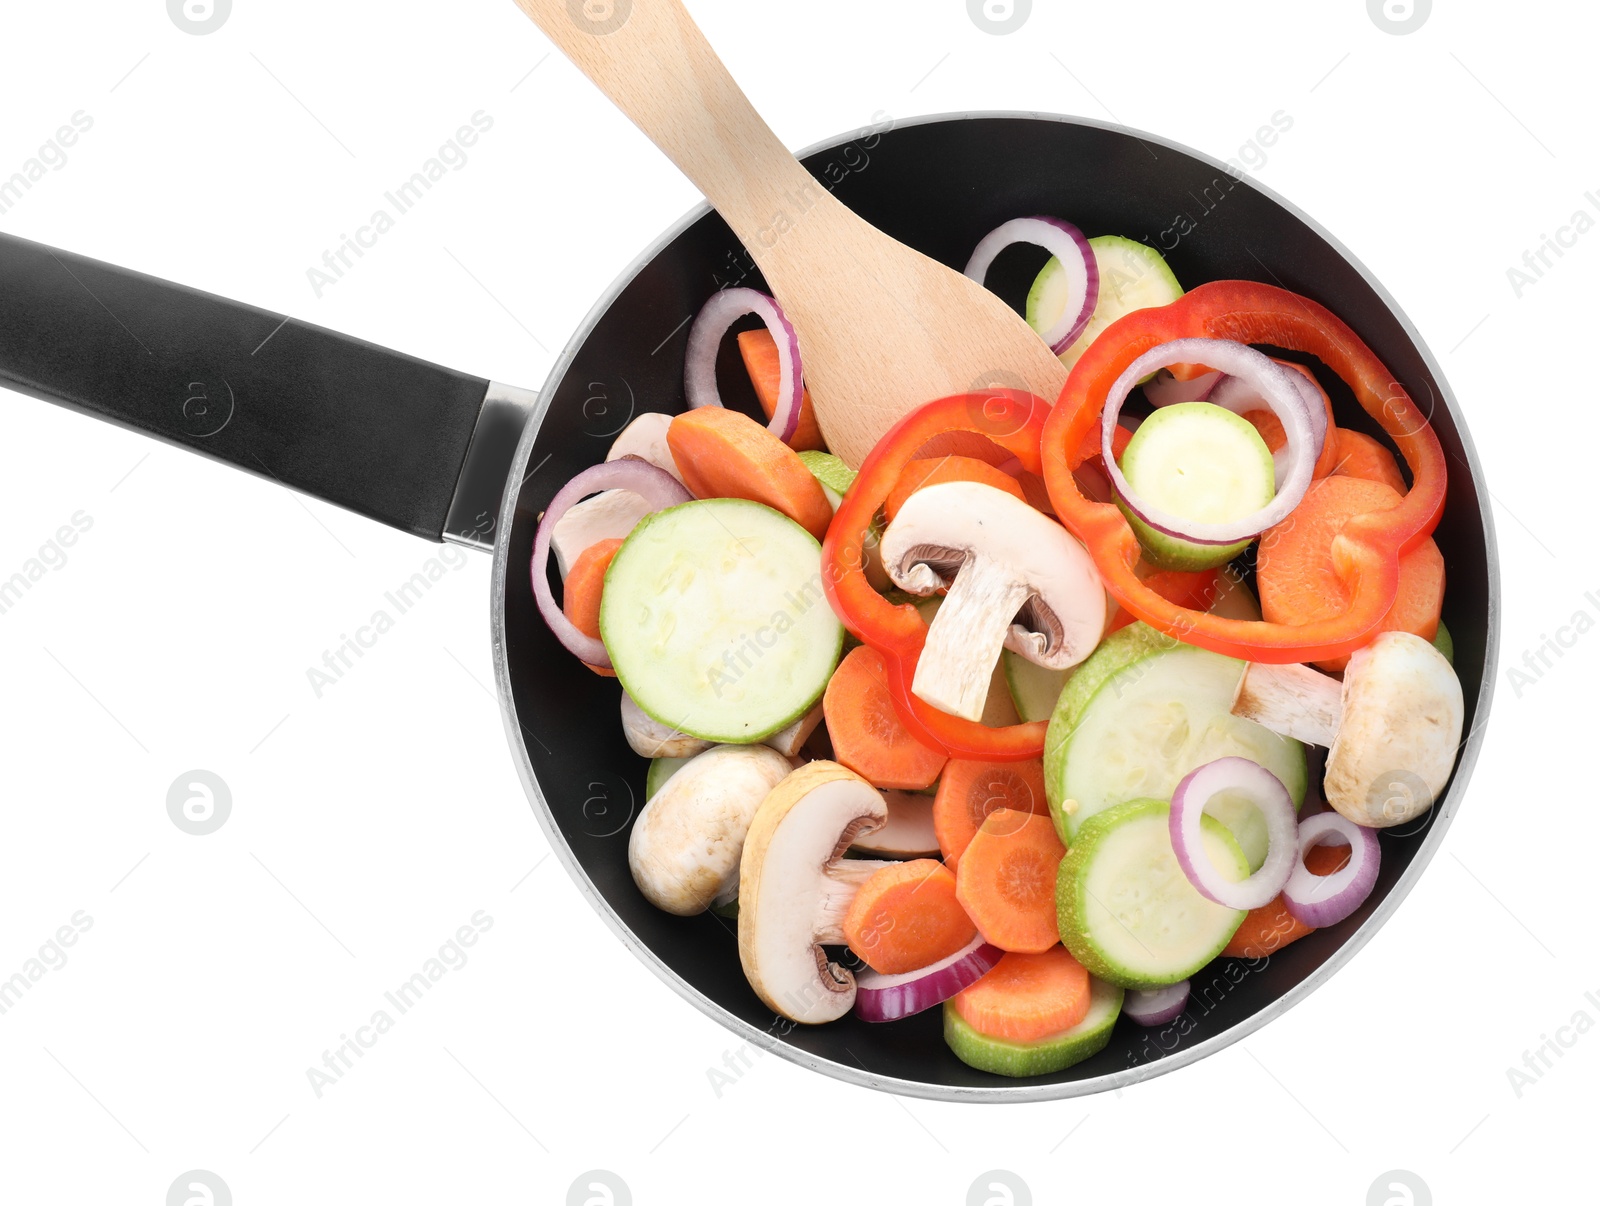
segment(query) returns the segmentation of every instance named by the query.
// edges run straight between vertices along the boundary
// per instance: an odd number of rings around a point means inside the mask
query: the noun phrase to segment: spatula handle
[[[753,108],[679,0],[515,0],[520,8],[697,186],[758,260],[775,241],[774,218],[785,211],[785,198],[821,190]]]

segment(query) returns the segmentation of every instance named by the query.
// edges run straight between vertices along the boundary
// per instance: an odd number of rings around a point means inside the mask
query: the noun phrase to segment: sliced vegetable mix
[[[1119,1026],[1166,1027],[1189,1010],[1189,981],[1216,958],[1264,958],[1319,929],[1356,924],[1380,876],[1384,829],[1424,817],[1453,774],[1465,710],[1443,612],[1446,568],[1431,535],[1443,509],[1447,466],[1427,419],[1358,336],[1315,301],[1253,281],[1213,281],[1186,293],[1153,247],[1044,216],[1008,221],[978,244],[966,272],[980,283],[1004,248],[1030,242],[1052,254],[1026,299],[1026,318],[1073,371],[1059,400],[985,386],[929,401],[884,432],[857,472],[828,452],[803,380],[800,340],[775,298],[736,287],[713,296],[690,329],[683,414],[641,414],[618,436],[604,464],[579,472],[540,516],[531,571],[537,606],[562,646],[598,673],[616,676],[624,739],[649,764],[626,855],[640,893],[665,912],[737,922],[739,961],[755,996],[790,1022],[892,1024],[939,1006],[952,1057],[997,1077],[1050,1076],[1097,1056]],[[723,407],[715,372],[724,336],[751,313],[764,328],[738,332],[739,353],[767,422]],[[1384,438],[1336,422],[1327,372],[1343,380]]]

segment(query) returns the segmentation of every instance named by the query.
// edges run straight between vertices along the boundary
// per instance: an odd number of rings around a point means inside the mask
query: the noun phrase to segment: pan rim
[[[527,464],[556,390],[597,323],[635,277],[680,235],[712,211],[708,203],[700,202],[658,236],[621,272],[585,315],[548,373],[514,456],[499,517],[491,578],[491,626],[495,679],[501,714],[518,776],[551,847],[580,891],[627,948],[675,992],[747,1042],[797,1065],[850,1084],[912,1098],[978,1103],[1062,1100],[1125,1088],[1197,1062],[1245,1038],[1299,1004],[1349,962],[1393,915],[1439,850],[1481,752],[1493,697],[1500,640],[1502,600],[1497,540],[1485,475],[1469,430],[1440,365],[1413,322],[1375,275],[1339,240],[1296,205],[1250,176],[1242,181],[1306,225],[1353,268],[1395,318],[1439,387],[1440,399],[1453,420],[1471,480],[1479,487],[1477,500],[1487,559],[1487,625],[1483,675],[1475,703],[1475,726],[1465,739],[1447,791],[1411,863],[1362,925],[1329,958],[1281,997],[1219,1034],[1148,1064],[1082,1080],[1036,1084],[999,1083],[992,1087],[950,1086],[879,1075],[810,1053],[744,1021],[685,981],[629,928],[587,876],[561,832],[538,782],[515,710],[507,651],[505,594],[510,564],[510,533]],[[1166,138],[1113,122],[1023,109],[940,113],[895,120],[891,129],[972,120],[1004,119],[1055,122],[1111,132],[1181,154],[1228,173],[1223,161]],[[795,153],[801,158],[842,146],[880,127],[870,126],[820,141]]]

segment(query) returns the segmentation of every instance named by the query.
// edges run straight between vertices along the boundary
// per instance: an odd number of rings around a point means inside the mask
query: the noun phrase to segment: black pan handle
[[[501,486],[522,426],[507,413],[525,414],[532,397],[511,389],[517,404],[484,406],[491,383],[250,306],[6,235],[0,235],[0,385],[117,423],[245,469],[427,539],[450,538],[485,546],[491,543],[498,492],[487,502],[481,485],[498,471]],[[456,490],[469,479],[476,486],[470,533],[449,528],[464,518]],[[470,447],[474,470],[462,477]],[[473,441],[483,415],[483,439]]]

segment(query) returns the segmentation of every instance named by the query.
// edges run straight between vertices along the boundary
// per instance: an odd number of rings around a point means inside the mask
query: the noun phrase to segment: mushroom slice
[[[645,515],[652,511],[652,503],[630,490],[611,489],[603,491],[572,506],[556,523],[552,532],[551,544],[560,576],[565,579],[572,565],[585,549],[602,540],[625,538]]]
[[[610,462],[629,455],[644,460],[668,473],[681,483],[682,479],[667,443],[666,434],[673,416],[658,412],[645,412],[634,419],[618,434],[605,459]]]
[[[650,902],[664,911],[685,916],[696,915],[714,904],[732,899],[738,886],[741,857],[749,825],[768,793],[792,771],[787,758],[763,745],[735,746],[721,745],[701,753],[677,770],[646,804],[635,823],[629,838],[628,859],[635,883]]]
[[[885,800],[887,819],[882,827],[857,836],[851,847],[853,852],[899,860],[941,856],[932,816],[933,796],[896,789],[878,789]]]
[[[951,481],[928,486],[911,494],[885,532],[881,552],[889,577],[904,590],[922,595],[949,588],[929,633],[913,679],[912,692],[931,706],[969,720],[981,720],[993,670],[1003,645],[1034,664],[1061,671],[1082,662],[1099,642],[1107,617],[1105,588],[1089,554],[1062,526],[1010,494],[979,482]]]
[[[621,696],[621,715],[624,732],[630,746],[640,756],[648,758],[690,758],[711,748],[713,743],[683,732],[656,720],[643,711],[627,692]],[[789,758],[795,758],[821,721],[823,712],[821,703],[790,725],[765,739],[762,743]]]
[[[625,690],[621,697],[621,718],[626,739],[635,753],[647,758],[693,757],[712,748],[712,743],[677,730],[656,720],[643,711]]]
[[[1383,633],[1351,657],[1341,683],[1306,666],[1250,664],[1243,675],[1231,711],[1284,735],[1330,749],[1323,783],[1326,800],[1345,818],[1367,827],[1388,827],[1411,820],[1431,807],[1454,768],[1464,722],[1464,701],[1460,682],[1447,660],[1429,641],[1410,633],[1394,631]]]
[[[828,959],[822,944],[843,944],[842,920],[861,883],[886,862],[842,857],[859,836],[883,826],[888,816],[883,796],[861,777],[837,763],[819,759],[793,772],[767,795],[749,829],[740,868],[739,952],[744,971],[753,989],[772,1010],[796,1022],[812,1024],[834,1021],[852,1008],[857,990],[853,974]]]
[[[798,756],[803,746],[819,726],[823,718],[823,708],[820,700],[817,705],[792,724],[765,739],[765,744],[790,758]]]

